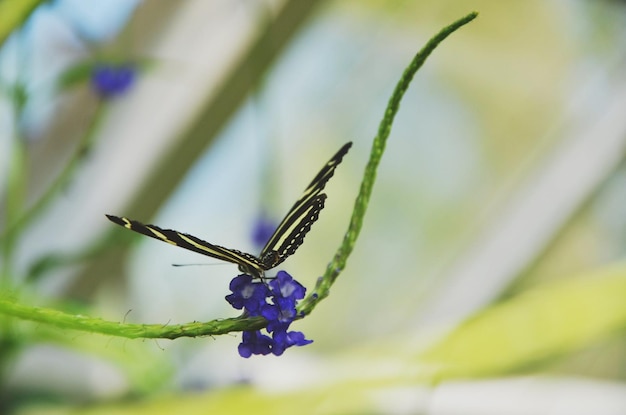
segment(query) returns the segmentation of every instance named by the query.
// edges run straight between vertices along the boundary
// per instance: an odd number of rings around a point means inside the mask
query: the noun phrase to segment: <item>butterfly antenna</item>
[[[174,267],[196,266],[209,266],[222,265],[226,265],[228,264],[218,263],[189,263],[185,264],[173,263],[174,264],[170,264]]]

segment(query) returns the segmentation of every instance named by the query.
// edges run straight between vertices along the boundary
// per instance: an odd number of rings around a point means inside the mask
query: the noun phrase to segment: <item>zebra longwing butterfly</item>
[[[282,263],[288,256],[292,255],[303,242],[305,236],[310,230],[312,225],[318,218],[327,196],[322,190],[352,145],[349,141],[328,161],[308,186],[302,195],[291,208],[261,251],[258,257],[251,254],[209,243],[192,235],[143,223],[123,217],[106,215],[109,220],[121,226],[139,233],[195,252],[238,265],[240,271],[255,278],[264,279],[264,273]]]

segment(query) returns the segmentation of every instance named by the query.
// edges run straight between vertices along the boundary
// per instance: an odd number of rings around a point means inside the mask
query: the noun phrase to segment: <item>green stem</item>
[[[224,334],[235,331],[254,330],[264,327],[266,322],[262,317],[248,318],[241,317],[216,320],[205,322],[196,322],[172,325],[166,324],[142,324],[122,323],[102,320],[102,319],[67,313],[58,310],[22,305],[5,296],[0,298],[0,313],[22,319],[51,325],[61,329],[68,329],[85,331],[128,338],[158,338],[173,339],[181,337],[193,337]]]
[[[35,203],[15,221],[9,222],[9,226],[0,237],[0,243],[3,247],[3,251],[12,249],[11,245],[13,245],[23,230],[27,228],[39,215],[44,212],[50,203],[66,186],[73,176],[80,162],[91,147],[97,134],[98,129],[106,113],[107,104],[103,103],[98,108],[87,130],[81,139],[71,158],[60,173],[43,194]]]
[[[351,219],[342,243],[335,254],[333,260],[329,263],[323,276],[318,282],[314,291],[301,302],[298,311],[306,315],[310,313],[319,301],[328,296],[330,288],[338,276],[345,267],[348,258],[352,251],[361,230],[364,216],[369,202],[377,171],[395,116],[398,111],[402,97],[408,88],[415,74],[436,47],[447,37],[461,27],[475,19],[479,13],[473,12],[442,29],[442,30],[427,42],[427,43],[415,56],[404,72],[395,89],[389,101],[382,120],[379,126],[378,132],[374,139],[369,160],[366,166],[359,193],[356,199]]]
[[[11,144],[11,153],[9,171],[7,181],[5,223],[12,223],[17,216],[18,218],[23,206],[26,169],[26,154],[24,142],[20,137],[16,137]],[[6,288],[10,284],[9,277],[12,273],[13,256],[16,240],[15,233],[7,233],[0,236],[0,244],[2,256],[2,265],[0,283],[0,287]]]

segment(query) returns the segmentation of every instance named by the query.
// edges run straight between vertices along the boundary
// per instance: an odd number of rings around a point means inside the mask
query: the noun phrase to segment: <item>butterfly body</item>
[[[235,249],[227,248],[207,242],[192,235],[169,229],[163,229],[157,226],[143,223],[123,217],[106,215],[108,219],[117,224],[131,230],[156,239],[205,255],[225,261],[237,264],[240,271],[255,278],[265,279],[264,273],[282,263],[286,258],[294,253],[301,244],[322,210],[327,196],[322,192],[328,180],[333,176],[335,168],[339,165],[353,143],[349,142],[342,147],[324,166],[305,190],[303,194],[294,204],[261,251],[258,257]]]

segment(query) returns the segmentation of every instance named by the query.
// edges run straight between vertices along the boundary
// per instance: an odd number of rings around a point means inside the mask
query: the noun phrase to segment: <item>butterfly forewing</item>
[[[353,143],[349,142],[342,147],[324,166],[305,190],[303,194],[292,207],[262,250],[258,258],[253,255],[236,250],[209,243],[192,235],[143,223],[123,217],[106,215],[108,219],[117,224],[126,228],[142,234],[201,254],[232,263],[238,264],[240,270],[256,278],[264,278],[264,272],[282,263],[288,256],[292,255],[303,242],[305,236],[311,228],[313,223],[317,220],[325,202],[326,194],[321,193],[329,179],[333,176],[335,170]]]
[[[263,270],[258,259],[253,255],[236,250],[227,248],[207,242],[191,235],[168,229],[163,229],[157,226],[143,223],[123,217],[118,217],[111,215],[106,215],[108,219],[117,224],[126,228],[150,237],[205,255],[218,259],[240,265],[240,267],[262,276]]]

